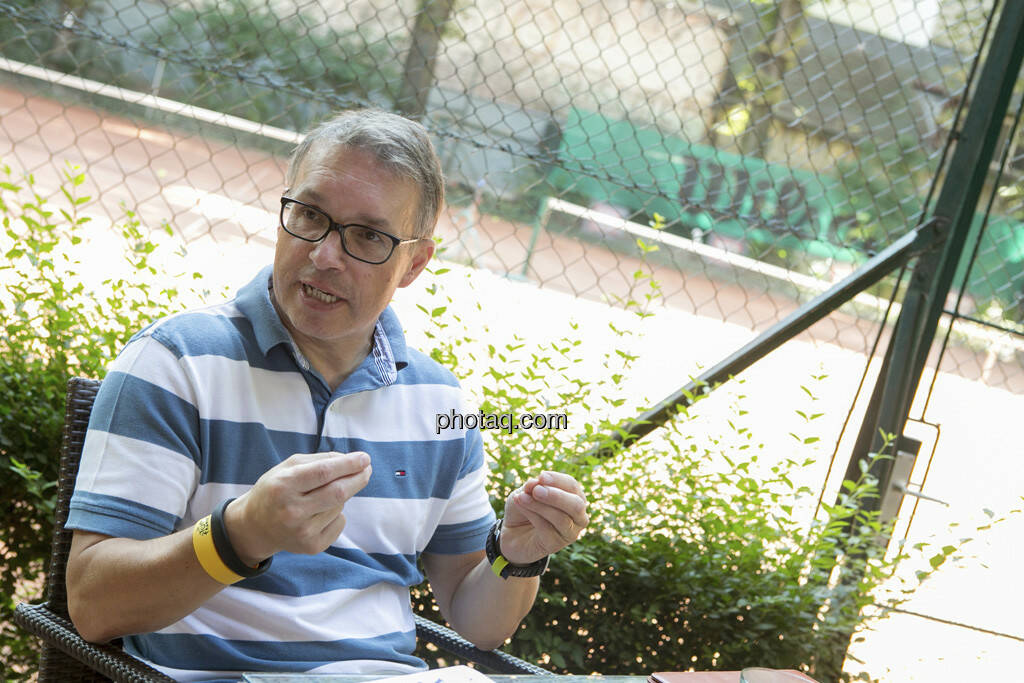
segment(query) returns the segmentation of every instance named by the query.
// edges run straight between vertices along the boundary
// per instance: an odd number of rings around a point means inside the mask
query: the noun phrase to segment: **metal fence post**
[[[887,357],[850,460],[846,478],[859,478],[859,461],[867,461],[871,452],[881,452],[882,432],[899,436],[906,421],[966,240],[982,189],[1000,135],[1012,92],[1024,55],[1024,3],[1010,2],[1005,4],[967,116],[958,135],[959,141],[949,164],[947,175],[935,204],[935,225],[943,234],[935,248],[925,250],[918,259],[907,287],[903,306],[890,342]],[[879,492],[885,491],[889,484],[892,460],[875,461],[872,472],[878,478]],[[877,510],[879,501],[875,499],[873,509]]]
[[[963,126],[953,133],[959,138],[931,217],[942,234],[934,247],[923,252],[918,259],[908,284],[902,308],[887,349],[885,359],[849,462],[844,479],[859,480],[861,463],[871,462],[870,472],[877,480],[879,496],[863,502],[863,509],[874,512],[881,509],[883,497],[890,491],[894,458],[871,458],[885,447],[895,455],[896,444],[900,441],[967,237],[1001,132],[1014,86],[1017,81],[1024,55],[1024,2],[1006,2],[1003,8]],[[827,674],[839,674],[851,642],[847,638],[844,650],[835,652]],[[841,579],[851,585],[859,578],[848,574]],[[894,435],[894,440],[885,445],[885,435]]]

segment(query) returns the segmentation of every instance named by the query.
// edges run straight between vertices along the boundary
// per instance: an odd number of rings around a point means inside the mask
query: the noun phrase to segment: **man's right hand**
[[[125,634],[155,631],[182,619],[224,588],[204,571],[194,553],[191,527],[146,541],[75,530],[67,567],[68,604],[73,622],[85,639],[99,643]],[[232,546],[242,561],[253,566],[280,550],[315,555],[336,540],[345,525],[343,506],[369,482],[371,468],[365,452],[297,454],[266,472],[249,491],[230,504],[225,511],[225,523]]]
[[[314,555],[323,551],[335,541],[345,526],[344,505],[368,483],[372,470],[369,456],[362,451],[348,453],[296,454],[264,473],[250,490],[231,503],[225,511],[225,524],[231,544],[242,561],[253,566],[280,551]]]

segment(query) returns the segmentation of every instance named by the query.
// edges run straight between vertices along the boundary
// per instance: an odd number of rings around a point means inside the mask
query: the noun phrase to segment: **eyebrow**
[[[344,225],[356,224],[374,228],[388,233],[393,235],[393,229],[389,221],[381,217],[365,214],[360,214],[356,216],[354,221],[342,223]],[[335,219],[321,204],[326,197],[314,189],[305,189],[295,194],[291,194],[292,198],[311,204],[329,216],[333,222]]]

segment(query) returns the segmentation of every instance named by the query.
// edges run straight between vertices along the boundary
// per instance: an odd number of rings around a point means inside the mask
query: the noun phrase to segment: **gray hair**
[[[333,145],[349,147],[371,152],[383,166],[396,175],[414,181],[419,189],[419,204],[416,216],[415,235],[421,237],[431,237],[444,203],[445,190],[443,174],[438,156],[425,128],[420,124],[393,113],[372,109],[358,109],[343,111],[312,129],[293,152],[286,173],[286,183],[290,188],[294,185],[305,157],[316,143],[323,141]]]

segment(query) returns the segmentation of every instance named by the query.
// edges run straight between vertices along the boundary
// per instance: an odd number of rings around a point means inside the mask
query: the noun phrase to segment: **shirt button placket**
[[[344,425],[344,417],[340,400],[336,399],[329,403],[324,413],[323,427],[323,431],[321,435],[321,445],[324,450],[328,448],[325,434],[330,434],[336,436],[345,434]]]

